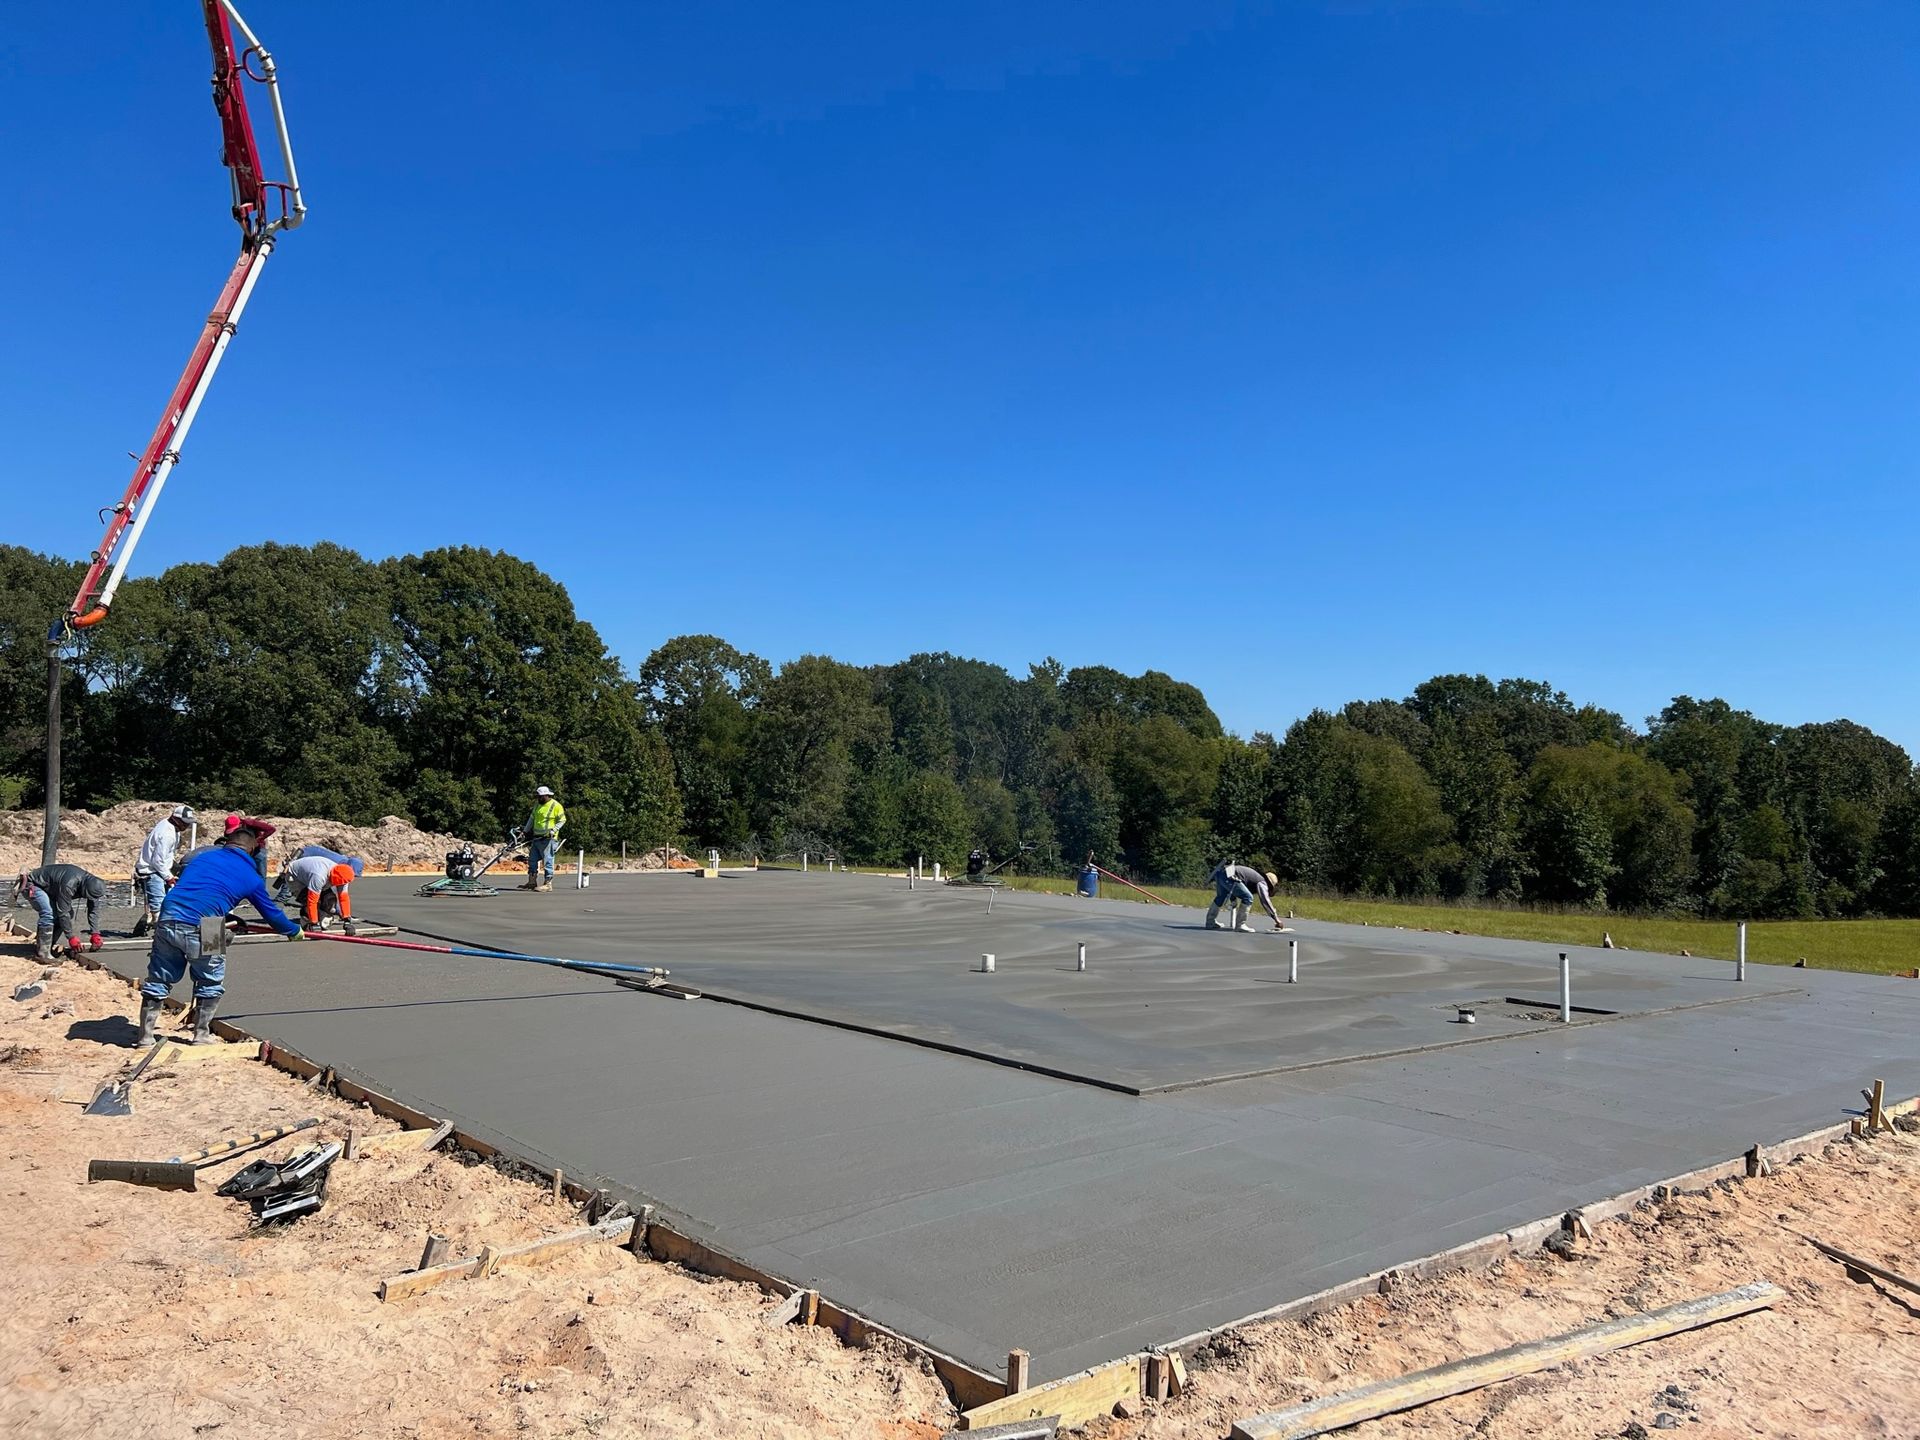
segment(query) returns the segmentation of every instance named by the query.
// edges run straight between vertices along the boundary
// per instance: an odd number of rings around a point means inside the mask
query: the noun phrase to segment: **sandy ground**
[[[9,1281],[0,1326],[0,1434],[11,1436],[410,1436],[851,1436],[931,1440],[955,1420],[942,1388],[913,1356],[886,1348],[849,1350],[827,1331],[764,1325],[771,1301],[756,1289],[637,1259],[613,1246],[576,1249],[543,1269],[506,1272],[386,1306],[374,1296],[378,1280],[413,1266],[429,1229],[449,1235],[457,1255],[575,1228],[581,1217],[536,1186],[451,1155],[383,1155],[337,1164],[326,1209],[282,1229],[253,1230],[245,1208],[210,1191],[245,1160],[216,1165],[195,1195],[83,1182],[88,1157],[161,1158],[225,1137],[318,1114],[324,1136],[394,1127],[256,1062],[156,1065],[134,1089],[131,1118],[83,1117],[79,1107],[126,1061],[132,993],[112,976],[63,965],[31,1001],[8,998],[42,970],[14,946],[0,948],[0,1264]],[[1223,1437],[1236,1417],[1766,1277],[1789,1291],[1779,1308],[1367,1424],[1352,1436],[1644,1437],[1669,1428],[1697,1437],[1920,1437],[1920,1298],[1856,1278],[1788,1233],[1798,1228],[1904,1274],[1920,1270],[1920,1134],[1843,1144],[1768,1177],[1678,1199],[1602,1226],[1569,1257],[1511,1258],[1489,1273],[1417,1282],[1330,1314],[1227,1336],[1195,1359],[1186,1395],[1088,1428],[1104,1440]],[[276,1158],[312,1142],[311,1131],[267,1150]]]
[[[379,1280],[413,1267],[429,1229],[449,1235],[456,1256],[578,1227],[581,1217],[534,1185],[450,1155],[376,1155],[335,1165],[325,1209],[280,1229],[254,1230],[246,1206],[210,1193],[246,1159],[212,1167],[198,1194],[83,1181],[89,1157],[164,1158],[227,1137],[317,1114],[327,1137],[396,1127],[254,1061],[154,1065],[134,1088],[132,1117],[84,1117],[80,1107],[129,1057],[131,991],[109,975],[61,965],[35,1000],[14,1002],[14,987],[42,974],[15,946],[0,954],[0,1272],[7,1276],[0,1319],[0,1433],[10,1437],[118,1437],[595,1436],[935,1437],[954,1419],[943,1389],[915,1357],[887,1348],[849,1350],[829,1331],[762,1323],[773,1302],[757,1289],[642,1260],[613,1245],[579,1248],[541,1269],[515,1269],[386,1306],[375,1297]],[[262,1152],[276,1159],[312,1143],[312,1130]]]

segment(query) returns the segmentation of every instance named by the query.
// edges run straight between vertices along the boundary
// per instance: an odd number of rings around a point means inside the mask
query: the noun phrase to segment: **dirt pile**
[[[388,816],[372,827],[311,818],[264,816],[279,828],[267,843],[270,869],[307,844],[319,844],[346,854],[364,856],[370,870],[440,870],[446,853],[464,843],[459,836],[422,830],[397,817]],[[81,810],[66,811],[61,820],[60,858],[108,877],[129,876],[141,844],[150,828],[179,801],[125,801],[97,814]],[[0,812],[0,875],[38,865],[43,822],[40,810]],[[199,834],[202,842],[220,835],[227,810],[195,804],[201,818]],[[481,855],[491,854],[491,845],[474,843]]]

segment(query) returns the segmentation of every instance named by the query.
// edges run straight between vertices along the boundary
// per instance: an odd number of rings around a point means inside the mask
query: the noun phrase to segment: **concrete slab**
[[[223,1016],[541,1164],[663,1208],[678,1228],[990,1371],[1016,1346],[1030,1350],[1039,1382],[1345,1281],[1841,1120],[1874,1075],[1901,1097],[1920,1091],[1920,985],[1868,977],[1762,970],[1741,1002],[1682,1010],[1660,1001],[1731,991],[1730,967],[1585,951],[1615,995],[1641,998],[1642,1014],[1605,1024],[1517,1029],[1494,1042],[1372,1057],[1347,1039],[1339,1063],[1136,1098],[804,1020],[626,991],[598,978],[503,962],[323,943],[251,946],[233,956]],[[723,964],[750,978],[756,945],[773,954],[759,969],[800,994],[810,973],[864,1013],[1045,1054],[1061,1035],[1110,1068],[1136,1036],[1157,1051],[1141,1074],[1166,1075],[1191,1050],[1252,1053],[1270,1022],[1298,1054],[1328,1053],[1283,1002],[1266,1000],[1255,938],[1157,932],[1176,916],[1001,897],[992,918],[1003,955],[1032,954],[992,977],[967,975],[985,897],[888,893],[882,880],[765,876],[735,881],[598,877],[589,891],[405,904],[409,883],[362,881],[361,910],[483,942],[670,967],[697,986]],[[1325,1010],[1339,1029],[1415,1031],[1427,996],[1449,995],[1454,958],[1478,980],[1551,974],[1552,951],[1430,935],[1302,930],[1324,953],[1313,985],[1334,986],[1337,965],[1374,965],[1387,993]],[[1064,940],[1086,937],[1094,960],[1139,945],[1133,973],[1167,1030],[1135,1017],[1122,987],[1041,1003],[1077,974],[1047,972]],[[956,1015],[907,1006],[916,974],[951,998]],[[1028,991],[964,989],[1020,976],[1036,971]],[[808,940],[800,960],[777,944],[778,927]],[[132,974],[137,954],[100,957]]]
[[[562,944],[576,958],[663,965],[705,993],[843,1025],[859,1026],[1136,1094],[1335,1061],[1532,1033],[1557,1020],[1557,952],[1548,946],[1297,922],[1294,934],[1207,932],[1197,911],[1008,892],[989,900],[983,888],[920,886],[882,877],[769,872],[704,882],[680,876],[600,876],[589,889],[453,900],[380,893],[380,918],[463,941],[545,953]],[[1730,964],[1583,947],[1572,951],[1580,1021],[1739,1000],[1795,990],[1801,973],[1756,965],[1738,986]],[[1286,984],[1288,940],[1300,943],[1300,984]],[[1478,1007],[1474,1027],[1454,1023],[1461,1005]],[[1089,944],[1089,970],[1076,973],[1076,945]],[[978,973],[982,953],[996,954],[995,973]]]

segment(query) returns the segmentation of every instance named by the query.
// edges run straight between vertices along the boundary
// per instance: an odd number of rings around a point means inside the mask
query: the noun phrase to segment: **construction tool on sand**
[[[132,1113],[129,1096],[132,1084],[137,1081],[163,1048],[176,1043],[167,1039],[157,1040],[130,1071],[115,1079],[103,1083],[84,1110],[84,1114],[98,1116],[126,1116]]]
[[[195,1190],[197,1173],[200,1169],[238,1154],[317,1126],[320,1117],[311,1117],[302,1121],[207,1146],[200,1150],[164,1161],[89,1160],[87,1182],[114,1181],[160,1189],[191,1191]]]
[[[423,897],[448,896],[491,896],[500,893],[497,887],[484,883],[484,877],[495,865],[519,851],[526,844],[524,829],[515,826],[509,833],[507,843],[482,865],[470,843],[463,843],[460,849],[446,853],[443,877],[423,884],[416,893]]]
[[[319,1209],[324,1201],[331,1167],[344,1151],[341,1142],[331,1142],[280,1162],[257,1161],[241,1170],[218,1188],[217,1195],[247,1201],[257,1221],[266,1223]]]

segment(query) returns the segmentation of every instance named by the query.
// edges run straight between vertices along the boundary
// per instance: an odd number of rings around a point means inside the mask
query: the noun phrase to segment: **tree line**
[[[234,809],[369,822],[397,813],[425,827],[485,838],[522,816],[534,784],[554,784],[569,807],[571,839],[594,850],[675,842],[737,854],[833,853],[852,863],[896,863],[915,854],[956,864],[974,846],[1033,871],[1068,872],[1087,856],[1146,881],[1199,883],[1220,857],[1247,859],[1301,889],[1751,917],[1920,915],[1920,781],[1902,748],[1845,719],[1787,728],[1715,700],[1678,696],[1642,729],[1535,680],[1438,675],[1405,696],[1314,711],[1281,735],[1229,736],[1199,690],[1166,675],[1038,662],[1019,677],[998,665],[942,653],[865,667],[808,654],[778,666],[709,635],[671,638],[630,674],[553,579],[510,555],[462,546],[377,562],[327,544],[253,547],[126,584],[109,623],[81,637],[67,676],[68,802],[97,808],[127,798],[190,796]],[[0,545],[0,805],[38,804],[44,708],[43,632],[77,585],[80,566]]]

